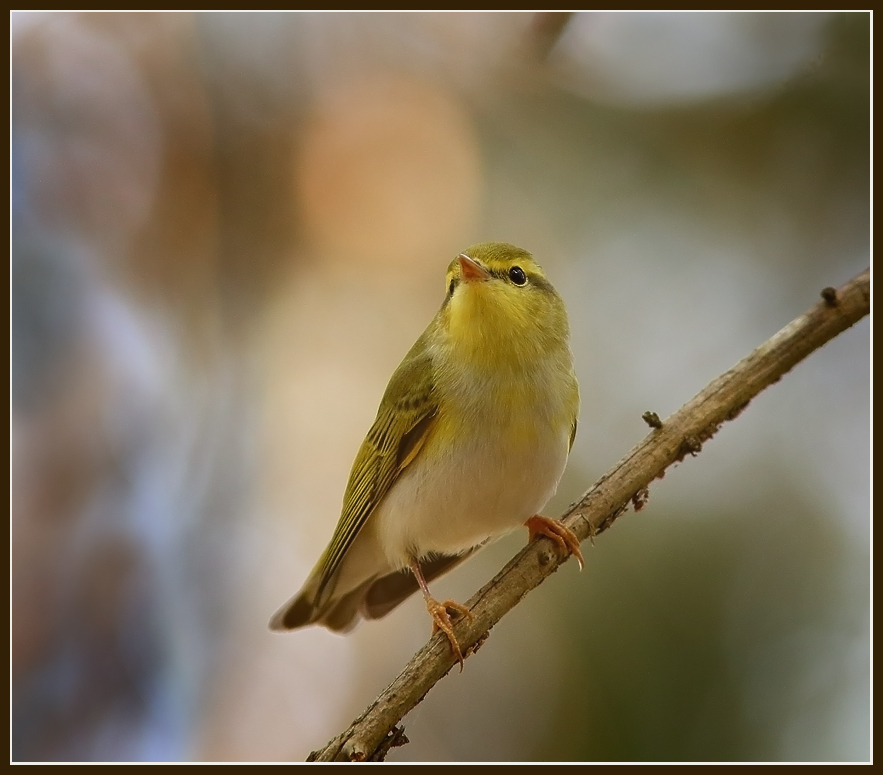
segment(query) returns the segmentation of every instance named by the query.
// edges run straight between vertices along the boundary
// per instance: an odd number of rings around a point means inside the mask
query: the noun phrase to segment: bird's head
[[[530,253],[511,244],[488,242],[478,244],[466,249],[450,263],[446,277],[447,296],[442,308],[441,319],[449,344],[467,357],[485,360],[490,364],[498,364],[526,362],[567,346],[568,324],[564,305],[560,297]]]

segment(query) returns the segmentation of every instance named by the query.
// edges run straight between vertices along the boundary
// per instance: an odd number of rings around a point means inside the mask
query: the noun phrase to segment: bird
[[[463,658],[451,614],[472,618],[468,608],[452,600],[436,601],[427,585],[469,557],[488,542],[524,524],[529,530],[528,541],[544,534],[584,565],[577,536],[561,522],[538,514],[556,491],[577,431],[580,397],[569,340],[569,325],[564,302],[530,252],[507,243],[487,242],[468,247],[448,265],[443,304],[390,378],[373,423],[356,456],[345,491],[341,515],[331,539],[300,591],[273,614],[269,629],[282,632],[318,623],[335,632],[347,632],[363,619],[380,619],[420,589],[435,631],[443,631],[462,670]]]

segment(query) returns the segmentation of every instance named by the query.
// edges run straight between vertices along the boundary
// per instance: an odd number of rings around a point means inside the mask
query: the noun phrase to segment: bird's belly
[[[519,526],[542,509],[555,492],[567,460],[570,428],[556,432],[551,430],[527,442],[513,433],[499,433],[496,438],[459,439],[443,446],[446,452],[422,455],[404,472],[378,507],[376,525],[379,541],[393,567],[405,567],[412,557],[420,558],[432,554],[458,554]]]

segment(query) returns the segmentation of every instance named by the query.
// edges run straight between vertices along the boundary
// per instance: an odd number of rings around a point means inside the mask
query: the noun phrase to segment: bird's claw
[[[538,515],[536,515],[527,520],[525,524],[529,531],[529,542],[539,535],[549,537],[562,548],[568,551],[576,557],[581,571],[584,566],[584,560],[581,553],[579,540],[573,532],[560,521]]]
[[[452,650],[460,665],[461,673],[464,665],[464,659],[458,642],[454,634],[450,611],[455,612],[472,621],[472,615],[467,607],[454,601],[448,600],[441,603],[429,597],[427,601],[427,609],[433,620],[433,635],[440,631],[444,633],[450,642]]]

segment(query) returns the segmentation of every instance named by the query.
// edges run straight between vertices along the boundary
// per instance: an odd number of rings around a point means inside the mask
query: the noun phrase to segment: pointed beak
[[[460,254],[458,258],[461,270],[461,277],[464,282],[483,281],[490,278],[490,273],[479,263],[465,254]]]

